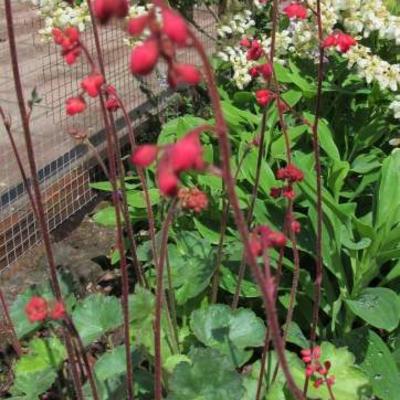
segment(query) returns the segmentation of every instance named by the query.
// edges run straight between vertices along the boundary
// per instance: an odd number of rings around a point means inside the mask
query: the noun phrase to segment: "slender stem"
[[[218,293],[220,278],[220,270],[222,261],[223,253],[223,248],[224,244],[229,212],[230,209],[229,200],[226,196],[226,193],[224,193],[222,214],[220,230],[220,239],[218,245],[216,264],[212,285],[211,303],[214,304],[216,303],[218,297]],[[239,161],[235,175],[235,181],[236,181],[241,170],[244,161],[251,148],[250,146],[245,149],[240,160]]]
[[[84,142],[90,150],[100,166],[106,178],[106,179],[110,181],[109,174],[107,167],[102,158],[100,155],[100,154],[96,147],[92,144],[89,138],[86,138]]]
[[[26,172],[24,167],[17,147],[12,133],[11,126],[11,121],[6,118],[4,111],[0,105],[0,114],[12,148],[18,167],[19,168],[24,186],[29,198],[32,209],[36,218],[38,217],[35,202]]]
[[[192,39],[193,45],[197,51],[203,63],[211,102],[214,110],[216,121],[216,131],[219,142],[221,157],[223,174],[225,181],[236,224],[245,249],[245,253],[255,279],[262,292],[266,314],[271,331],[271,335],[274,343],[278,358],[287,381],[289,389],[296,399],[304,399],[303,393],[299,389],[295,383],[289,369],[281,336],[280,330],[274,298],[271,294],[274,290],[274,284],[272,280],[265,280],[257,264],[257,262],[251,250],[249,238],[249,234],[245,219],[240,209],[239,202],[235,192],[235,184],[230,167],[230,161],[231,153],[228,135],[228,129],[223,114],[219,96],[213,72],[206,53],[202,44],[191,31],[190,35]]]
[[[313,146],[315,162],[316,182],[316,202],[317,216],[316,239],[316,268],[314,286],[314,299],[310,337],[311,349],[315,346],[317,331],[319,320],[319,311],[321,300],[321,294],[323,275],[322,244],[322,224],[323,220],[322,199],[322,172],[318,130],[322,101],[322,87],[324,75],[323,67],[324,61],[323,32],[321,6],[321,0],[317,0],[316,16],[318,29],[319,51],[318,76],[316,104],[315,109],[315,118],[312,131]],[[309,378],[307,376],[304,387],[304,394],[306,396],[309,382]]]
[[[271,341],[270,332],[268,328],[266,331],[261,361],[260,371],[257,384],[256,400],[260,400],[261,393],[266,367],[267,356],[269,352],[270,344]]]
[[[173,220],[176,207],[176,202],[174,201],[170,206],[162,228],[161,245],[159,256],[159,262],[157,270],[156,285],[156,303],[155,314],[154,329],[155,351],[155,400],[162,400],[162,368],[161,345],[161,327],[162,307],[164,295],[163,283],[164,275],[164,265],[167,255],[167,249],[169,230]]]
[[[336,399],[332,390],[332,386],[329,384],[328,383],[326,376],[325,379],[325,384],[327,385],[328,391],[330,398],[330,400],[336,400]]]
[[[255,182],[254,184],[249,207],[246,219],[247,226],[250,227],[253,216],[254,208],[257,197],[260,181],[262,161],[265,155],[265,138],[267,118],[268,109],[266,106],[263,111],[261,124],[260,135],[260,141],[258,154],[256,167],[256,171]],[[240,266],[238,274],[238,280],[235,292],[232,303],[232,308],[235,309],[237,308],[239,302],[241,286],[245,274],[246,268],[246,259],[244,255],[242,257]]]
[[[106,133],[107,141],[107,150],[109,162],[109,172],[113,193],[112,197],[115,211],[117,230],[117,247],[120,253],[121,260],[120,264],[122,288],[122,296],[121,301],[123,310],[124,326],[124,342],[126,355],[127,377],[126,375],[127,389],[127,400],[134,400],[134,378],[131,354],[131,350],[129,326],[129,280],[121,217],[121,207],[117,182],[117,163],[114,144],[117,147],[119,142],[113,143],[113,131],[107,111],[103,95],[99,94],[100,102]],[[105,79],[105,72],[99,36],[96,21],[93,12],[91,0],[87,1],[91,18],[96,49],[102,74]],[[129,221],[124,222],[129,223]]]
[[[38,225],[42,236],[49,265],[50,279],[51,285],[57,300],[62,302],[62,292],[58,281],[56,265],[44,208],[42,200],[40,185],[37,173],[37,169],[28,115],[25,103],[20,73],[16,42],[15,37],[13,16],[11,0],[4,0],[7,26],[7,30],[11,61],[13,73],[15,89],[22,125],[28,160],[32,182],[33,192],[35,201],[32,205],[32,208],[36,207]],[[76,366],[74,359],[70,335],[66,331],[65,338],[68,356],[74,382],[75,389],[78,396],[81,391],[81,383],[77,376]]]
[[[22,357],[22,348],[17,336],[13,322],[10,316],[10,315],[7,303],[5,299],[4,294],[1,288],[0,289],[0,302],[2,306],[3,311],[6,323],[6,326],[11,330],[13,347],[18,357]]]
[[[79,353],[82,357],[85,367],[86,372],[91,389],[94,400],[99,400],[99,396],[97,391],[96,384],[92,367],[88,359],[84,345],[78,331],[75,326],[72,319],[67,315],[65,318],[65,323],[66,327],[71,333],[75,338],[78,345]]]
[[[158,260],[156,240],[155,235],[156,235],[155,226],[155,218],[151,203],[151,201],[145,173],[143,169],[138,167],[137,172],[140,180],[144,195],[149,225],[149,236],[151,241],[153,256],[156,265],[158,264]],[[136,146],[136,139],[135,134],[133,128],[133,124],[124,103],[118,93],[115,93],[114,95],[118,102],[122,111],[128,131],[128,135],[130,142],[132,151]]]

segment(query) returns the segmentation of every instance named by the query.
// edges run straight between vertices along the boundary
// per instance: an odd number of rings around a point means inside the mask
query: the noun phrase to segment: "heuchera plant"
[[[94,214],[95,222],[116,227],[115,249],[110,262],[120,268],[112,290],[121,297],[97,293],[79,298],[73,285],[56,268],[36,167],[30,122],[37,95],[26,103],[19,70],[11,1],[4,0],[11,59],[29,165],[27,171],[13,137],[11,120],[0,106],[0,113],[45,244],[51,285],[44,284],[24,292],[9,309],[1,290],[0,299],[16,357],[13,380],[6,392],[15,398],[33,399],[42,396],[71,399],[235,399],[358,400],[372,398],[396,400],[399,371],[396,362],[400,309],[397,292],[400,213],[393,201],[400,196],[400,152],[385,153],[374,134],[390,117],[383,111],[384,95],[346,70],[343,59],[353,53],[363,39],[347,32],[346,24],[325,28],[329,4],[321,0],[301,1],[256,0],[239,18],[233,17],[229,27],[246,23],[252,31],[242,32],[230,53],[240,57],[212,62],[191,24],[164,0],[153,0],[131,19],[128,0],[90,0],[82,3],[68,2],[68,7],[87,7],[94,36],[95,54],[87,47],[77,26],[53,26],[51,36],[68,68],[79,62],[89,64],[89,73],[78,82],[76,94],[65,100],[65,113],[71,117],[88,111],[88,97],[98,100],[106,134],[106,163],[93,145],[83,127],[71,128],[70,135],[91,150],[108,180],[92,186],[109,192],[112,205]],[[202,106],[192,106],[195,115],[184,113],[165,121],[156,143],[139,143],[128,111],[117,87],[107,78],[99,32],[117,19],[124,21],[126,33],[135,39],[126,68],[135,80],[151,74],[162,63],[166,64],[168,88],[178,90],[188,108],[195,92]],[[293,55],[282,61],[280,48],[284,30],[294,32],[313,23],[313,60]],[[127,163],[121,155],[115,117],[121,114],[126,124],[131,149]],[[180,60],[184,51],[196,52],[200,62],[191,65]],[[241,64],[244,86],[239,91],[231,79]]]

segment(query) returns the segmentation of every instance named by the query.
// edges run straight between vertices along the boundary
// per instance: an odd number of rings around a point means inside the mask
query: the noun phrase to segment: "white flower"
[[[393,110],[394,116],[395,118],[400,120],[400,95],[396,96],[395,100],[390,104],[389,109]]]

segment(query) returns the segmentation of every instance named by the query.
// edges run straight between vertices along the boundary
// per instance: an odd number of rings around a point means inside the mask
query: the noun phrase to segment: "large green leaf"
[[[127,194],[127,202],[130,207],[137,208],[146,208],[146,203],[144,193],[143,191],[128,191]],[[157,189],[150,189],[149,192],[150,201],[151,205],[155,205],[156,204],[160,201],[160,197],[159,190]]]
[[[207,124],[207,121],[201,118],[191,115],[184,115],[184,116],[173,119],[164,124],[163,123],[163,128],[159,136],[157,141],[159,145],[163,145],[173,143],[178,139],[183,136],[190,131],[199,126]]]
[[[170,384],[171,393],[166,400],[219,400],[223,399],[236,400],[241,400],[244,393],[244,389],[242,385],[242,380],[240,376],[234,369],[231,363],[226,356],[222,355],[217,351],[212,349],[192,349],[190,353],[190,363],[186,362],[181,362],[175,369]]]
[[[374,332],[365,328],[360,328],[349,333],[341,342],[349,347],[349,350],[354,353],[361,368],[368,376],[372,385],[373,392],[380,400],[398,400],[399,394],[398,382],[400,382],[400,374],[395,362],[388,348],[381,338]]]
[[[102,355],[97,361],[94,368],[98,392],[101,400],[108,400],[121,399],[125,397],[127,388],[126,375],[126,357],[125,346],[121,345]],[[134,369],[135,396],[140,396],[145,395],[150,396],[153,388],[153,379],[151,375],[144,370]],[[140,354],[131,348],[131,355],[133,366],[137,367],[140,361]],[[89,383],[84,386],[85,398],[88,400],[93,398]]]
[[[57,376],[57,371],[60,367],[66,356],[66,351],[63,345],[58,338],[53,337],[46,339],[33,339],[29,344],[28,353],[18,360],[14,368],[15,378],[12,392],[16,394],[26,394],[28,399],[35,399],[41,394],[47,391],[54,382]]]
[[[182,232],[177,238],[176,244],[170,244],[168,247],[168,255],[172,274],[172,284],[175,289],[175,294],[178,305],[181,305],[200,294],[208,285],[215,269],[215,253],[211,248],[211,243],[207,240],[200,237],[197,233],[191,232]],[[168,272],[166,268],[165,275],[165,285],[168,285]]]
[[[258,318],[252,310],[241,308],[233,311],[228,305],[216,304],[206,308],[196,310],[192,313],[190,324],[194,334],[204,345],[217,349],[230,358],[234,365],[239,366],[243,365],[249,359],[254,352],[250,348],[262,346],[265,338],[265,327],[261,319]]]
[[[72,317],[75,325],[85,346],[98,339],[109,331],[117,328],[123,323],[121,306],[119,300],[115,297],[98,294],[94,294],[87,297],[77,306],[73,312]]]
[[[400,198],[400,150],[396,149],[389,157],[384,160],[383,164],[381,177],[377,194],[377,198],[374,210],[374,222],[375,230],[384,227],[382,238],[383,239],[393,226],[399,222],[398,216],[399,216],[398,212],[400,207],[400,202],[396,201],[395,200]]]
[[[392,331],[399,325],[400,317],[400,303],[397,294],[392,290],[385,288],[367,288],[362,290],[357,298],[345,301],[353,313],[374,327],[384,329],[388,331]]]

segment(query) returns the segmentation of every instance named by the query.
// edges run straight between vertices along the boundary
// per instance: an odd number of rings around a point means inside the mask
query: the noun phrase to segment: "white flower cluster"
[[[261,9],[266,6],[267,2],[262,0],[254,0],[254,4],[256,8],[260,10]]]
[[[242,89],[251,82],[252,79],[248,72],[251,67],[253,66],[254,62],[247,60],[246,53],[240,46],[233,46],[235,47],[228,46],[218,53],[217,56],[223,60],[229,62],[233,67],[233,79],[236,85],[240,89]]]
[[[322,5],[322,15],[324,35],[331,34],[337,22],[343,24],[348,32],[358,39],[359,35],[367,37],[373,32],[377,32],[382,39],[393,40],[396,44],[400,44],[400,17],[391,15],[381,0],[323,0]],[[348,52],[342,55],[348,60],[348,67],[356,70],[358,74],[368,83],[377,82],[382,90],[400,91],[400,64],[391,64],[372,52],[368,47],[359,44],[350,48]],[[278,62],[282,62],[291,54],[301,57],[315,59],[318,54],[318,35],[315,20],[310,12],[309,18],[305,20],[292,20],[287,28],[276,33],[276,58]],[[221,58],[232,63],[234,74],[234,79],[238,87],[242,88],[251,81],[248,71],[255,63],[247,61],[246,56],[247,49],[238,47],[229,47],[218,53]],[[225,38],[237,32],[250,37],[249,32],[251,26],[241,30],[235,29],[230,24],[220,28],[220,37]],[[265,52],[269,54],[271,43],[271,38],[262,35],[258,35]],[[398,119],[400,103],[398,96],[391,106]],[[310,7],[315,9],[316,0],[308,0]],[[252,21],[250,11],[245,11],[245,17]],[[266,23],[269,16],[265,15]]]
[[[243,11],[245,12],[234,15],[230,21],[226,24],[221,26],[217,31],[219,38],[225,38],[229,36],[237,34],[242,35],[248,31],[251,27],[255,26],[255,22],[252,17],[252,11],[248,10]]]
[[[394,40],[398,46],[400,43],[400,17],[398,16],[392,15],[384,4],[382,0],[331,0],[333,5],[340,14],[342,22],[349,33],[356,34],[363,34],[364,37],[368,37],[372,32],[378,32],[380,38],[390,40]]]
[[[376,55],[372,54],[371,49],[359,44],[353,47],[343,56],[348,59],[349,65],[348,63],[349,68],[356,67],[357,73],[369,83],[376,81],[382,90],[388,89],[394,92],[398,91],[400,88],[400,64],[391,64]]]
[[[51,39],[51,34],[54,27],[64,28],[72,26],[77,27],[81,32],[85,30],[86,25],[90,22],[90,16],[86,1],[80,5],[70,6],[67,2],[60,0],[31,0],[32,4],[39,7],[39,14],[44,20],[45,27],[39,31],[45,41]]]
[[[395,118],[400,120],[400,95],[398,95],[394,98],[396,99],[390,104],[389,109],[391,109],[393,111],[394,115]]]

